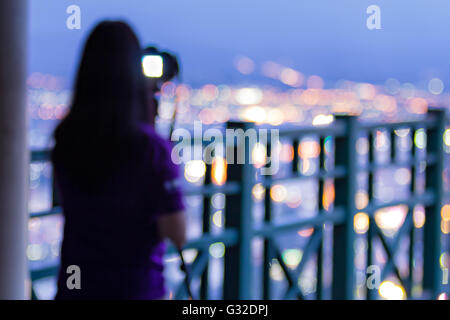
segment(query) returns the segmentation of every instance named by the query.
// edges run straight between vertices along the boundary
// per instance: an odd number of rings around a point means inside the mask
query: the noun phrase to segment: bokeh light
[[[381,283],[378,291],[381,297],[387,300],[405,300],[406,298],[406,293],[403,287],[397,284],[392,281],[386,280]]]
[[[437,95],[441,94],[444,90],[444,84],[442,80],[438,78],[434,78],[430,80],[428,84],[428,88],[429,92],[435,95]]]
[[[368,215],[367,214],[363,212],[358,212],[354,217],[354,228],[355,232],[359,234],[363,234],[367,232],[369,227],[370,220]]]
[[[227,165],[226,161],[223,157],[217,156],[213,159],[211,170],[211,176],[213,184],[221,186],[224,185],[227,179]]]
[[[286,199],[287,193],[286,187],[285,186],[280,184],[277,184],[271,187],[270,193],[271,199],[276,202],[282,202]]]
[[[186,163],[184,173],[185,178],[188,182],[195,183],[200,181],[204,176],[206,171],[206,167],[205,163],[201,160],[191,160]]]
[[[381,209],[375,212],[375,216],[374,214],[376,224],[380,227],[383,232],[384,233],[389,236],[393,236],[397,231],[403,224],[405,220],[408,211],[408,207],[404,205],[400,205],[398,206]]]

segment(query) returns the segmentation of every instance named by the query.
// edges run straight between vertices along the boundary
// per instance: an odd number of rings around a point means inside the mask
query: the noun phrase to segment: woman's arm
[[[159,215],[157,220],[159,233],[161,237],[166,238],[172,241],[174,245],[178,248],[182,248],[186,241],[186,226],[185,215],[183,211],[180,211],[171,213]]]

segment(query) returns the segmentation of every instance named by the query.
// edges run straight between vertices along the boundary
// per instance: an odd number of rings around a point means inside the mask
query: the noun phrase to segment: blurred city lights
[[[286,187],[280,184],[279,184],[272,186],[272,187],[270,191],[270,195],[273,201],[277,202],[281,202],[285,201],[287,194],[287,192]]]
[[[263,144],[259,143],[256,143],[253,148],[252,151],[252,161],[253,165],[257,168],[259,168],[263,167],[266,163],[267,152],[266,148]]]
[[[399,285],[391,281],[387,280],[381,283],[378,291],[381,297],[387,300],[404,300],[406,299],[406,295],[405,291],[402,286]]]
[[[237,102],[243,105],[254,105],[258,104],[262,101],[263,95],[261,90],[257,88],[243,88],[238,90],[236,94],[236,98]]]
[[[269,271],[271,279],[275,280],[276,281],[282,281],[284,278],[284,273],[282,268],[279,263],[276,259],[273,259],[271,264],[270,265],[270,269]]]
[[[312,123],[314,126],[327,125],[331,124],[334,120],[334,116],[330,114],[331,115],[327,115],[321,114],[316,116],[315,116]]]
[[[293,161],[294,157],[294,150],[292,145],[290,144],[282,144],[281,146],[281,150],[279,156],[281,161],[287,163]]]
[[[445,269],[449,268],[450,255],[447,253],[445,252],[441,254],[439,261],[440,261],[440,265],[441,269]]]
[[[217,193],[212,196],[211,201],[212,204],[215,209],[223,209],[225,205],[225,194],[221,193]]]
[[[186,163],[184,173],[185,178],[188,182],[195,183],[201,180],[205,174],[206,170],[206,166],[204,162],[201,160],[191,160]]]
[[[450,221],[448,221],[442,220],[441,223],[441,230],[443,234],[449,234],[450,232]]]
[[[361,190],[357,192],[355,196],[355,205],[358,210],[361,210],[368,206],[369,199],[367,191]]]
[[[212,217],[212,220],[215,226],[216,225],[218,227],[222,227],[223,225],[223,214],[221,210],[216,212],[215,212]]]
[[[358,138],[356,142],[356,150],[358,154],[362,155],[366,155],[369,151],[369,143],[367,138],[361,137],[362,138]]]
[[[278,109],[272,108],[268,111],[267,118],[268,123],[274,126],[278,126],[282,124],[284,121],[284,115],[282,111]]]
[[[219,93],[218,89],[215,85],[211,84],[207,84],[202,87],[201,91],[203,99],[207,102],[210,102],[216,100],[218,97]]]
[[[300,230],[297,232],[299,236],[304,237],[306,238],[311,236],[313,234],[314,230],[314,228],[310,228],[306,229]]]
[[[249,75],[250,74],[254,71],[255,65],[252,59],[251,59],[247,57],[238,57],[235,62],[235,66],[237,70],[241,73],[245,75]]]
[[[411,179],[411,173],[409,169],[405,168],[400,168],[396,170],[394,174],[394,178],[397,183],[401,185],[406,185],[410,183]]]
[[[290,68],[286,68],[281,71],[280,77],[280,81],[287,85],[295,87],[299,87],[303,84],[304,78],[302,74]]]
[[[298,154],[302,159],[311,158],[315,158],[319,156],[320,152],[320,146],[318,142],[316,141],[310,140],[306,140],[308,141],[303,141],[299,144],[298,149]]]
[[[386,91],[390,94],[394,95],[399,93],[401,85],[401,84],[397,79],[391,78],[387,80],[385,84]]]
[[[282,256],[283,262],[291,269],[295,269],[298,265],[302,259],[303,253],[301,250],[297,249],[287,249],[283,251]]]
[[[442,293],[438,296],[438,300],[449,300],[448,294],[446,293]]]
[[[404,85],[403,83],[401,90],[400,89],[400,94],[401,98],[405,99],[409,99],[414,97],[416,94],[416,88],[413,84],[409,83],[405,83]]]
[[[368,215],[367,214],[363,212],[358,212],[354,217],[354,228],[355,232],[359,234],[363,234],[367,232],[369,227],[370,220]]]
[[[32,261],[35,261],[42,260],[45,258],[45,254],[43,250],[43,245],[41,244],[29,244],[26,251],[28,259]]]
[[[226,161],[223,157],[217,156],[213,159],[213,161],[211,170],[212,182],[216,185],[220,185],[218,186],[224,185],[227,179],[227,165]]]
[[[323,79],[319,76],[315,75],[313,75],[309,77],[307,81],[307,87],[313,89],[321,89],[324,87],[324,83]]]
[[[225,246],[223,242],[218,242],[210,245],[209,250],[210,255],[215,258],[221,258],[224,256],[225,250]]]
[[[264,108],[260,106],[253,106],[245,108],[242,111],[242,116],[243,120],[250,122],[254,122],[258,124],[263,124],[266,119],[267,115],[266,112]]]
[[[435,95],[437,95],[441,94],[444,90],[444,84],[442,80],[438,78],[433,78],[435,79],[431,79],[428,84],[428,88],[429,92]]]
[[[189,125],[196,120],[213,125],[222,124],[231,119],[237,119],[275,126],[289,124],[327,125],[334,121],[332,113],[341,112],[356,114],[369,118],[394,119],[401,115],[423,115],[434,102],[450,101],[444,94],[445,86],[441,79],[435,78],[424,84],[426,92],[410,83],[401,84],[397,79],[389,79],[381,86],[365,83],[342,81],[332,89],[324,89],[324,80],[318,76],[309,76],[299,71],[269,61],[262,65],[262,73],[278,86],[253,86],[247,81],[244,87],[221,84],[207,84],[199,88],[192,88],[186,84],[166,83],[162,85],[158,122],[171,121],[176,101],[178,114],[177,121],[180,126]],[[53,123],[63,118],[69,109],[71,94],[69,90],[63,90],[63,80],[50,75],[35,73],[28,77],[29,97],[28,109],[31,120],[41,120]],[[269,195],[274,202],[283,203],[283,209],[302,212],[317,206],[317,199],[310,200],[304,187],[285,182],[271,186]],[[298,150],[294,150],[292,143],[283,143],[279,145],[280,159],[285,164],[293,161],[296,151],[301,159],[299,163],[301,172],[307,175],[317,172],[317,159],[322,149],[317,141],[306,137],[299,145]],[[46,237],[33,235],[33,240],[27,248],[27,258],[34,262],[59,256],[61,224],[57,224],[58,230]],[[376,224],[389,236],[393,236],[404,222],[407,211],[406,206],[396,206],[377,211],[374,216]],[[398,147],[403,151],[410,150],[412,142],[419,149],[425,149],[427,144],[427,130],[397,129],[395,133]],[[202,184],[207,165],[201,160],[193,160],[186,163],[183,175],[188,183]],[[210,198],[214,210],[210,220],[215,227],[222,228],[224,223],[225,194],[217,193]],[[405,290],[393,281],[384,281],[379,288],[379,295],[386,299],[406,299]],[[222,157],[215,157],[211,169],[211,181],[216,185],[226,184],[227,163]],[[44,169],[32,163],[30,170],[30,187],[34,190],[39,189],[43,186]],[[296,249],[286,249],[282,255],[283,261],[290,268],[295,268],[301,260],[303,251]],[[235,62],[235,68],[244,76],[255,72],[255,62],[248,57],[239,57]],[[392,177],[397,184],[405,186],[412,182],[410,168],[399,168],[392,171]],[[370,219],[366,213],[360,212],[354,216],[354,228],[356,233],[365,234],[368,230]],[[389,151],[391,142],[389,132],[377,131],[375,142],[376,151],[383,152]],[[264,166],[267,158],[266,147],[258,143],[252,151],[252,158],[257,168]],[[450,233],[450,204],[445,204],[441,210],[441,230],[445,235]],[[334,183],[326,183],[322,201],[326,210],[333,204],[334,196]],[[423,228],[426,217],[423,206],[415,206],[413,213],[414,228]],[[369,196],[365,190],[359,190],[355,197],[356,209],[363,212],[369,203]],[[273,260],[270,269],[270,275],[273,280],[280,281],[284,279],[284,273],[277,260]],[[252,187],[252,197],[256,202],[265,199],[266,188],[259,182]],[[359,155],[367,155],[370,146],[367,137],[358,137],[356,150]],[[223,243],[215,243],[208,249],[212,257],[223,258],[225,247]],[[28,226],[31,233],[43,232],[44,224],[41,219],[30,219]],[[297,231],[298,237],[309,238],[314,231],[314,227]],[[443,142],[450,153],[450,129],[446,128],[443,137]],[[440,258],[441,269],[448,269],[448,253],[443,252]],[[186,262],[191,263],[197,254],[196,250],[184,253]],[[327,136],[326,153],[332,154],[333,139]],[[43,141],[41,132],[33,131],[31,141]],[[376,252],[377,261],[387,260],[383,254]],[[312,280],[304,285],[310,289],[314,286]],[[449,299],[447,293],[442,293],[439,298]]]
[[[286,205],[291,208],[295,208],[299,207],[302,202],[302,198],[301,193],[302,195],[302,189],[297,185],[289,185],[291,186],[286,186],[287,192],[286,200]]]
[[[264,199],[265,195],[265,190],[264,186],[260,183],[256,184],[255,184],[252,189],[252,196],[253,196],[255,200],[259,201]]]
[[[447,204],[443,206],[441,210],[441,214],[443,221],[450,221],[450,204]]]
[[[375,212],[375,222],[387,236],[393,236],[402,225],[406,217],[408,211],[408,207],[404,205],[400,205],[398,206],[381,209]]]
[[[414,142],[417,148],[422,149],[424,149],[426,146],[426,133],[424,129],[419,129],[415,132],[414,141]]]
[[[422,114],[426,113],[428,109],[428,101],[422,98],[418,97],[417,98],[413,98],[408,101],[407,107],[411,113]]]
[[[374,85],[366,83],[362,83],[357,86],[357,90],[356,90],[360,99],[363,100],[372,100],[375,98],[377,90],[376,89]]]
[[[196,258],[198,254],[198,250],[196,249],[184,249],[183,252],[183,259],[184,259],[186,263],[192,263]]]
[[[313,173],[313,169],[312,162],[309,158],[303,158],[300,164],[301,165],[300,168],[301,174],[302,174],[306,176],[310,175]]]
[[[399,137],[403,137],[401,138],[407,137],[407,136],[410,132],[411,130],[408,128],[404,128],[406,129],[400,129],[394,130],[394,133]]]
[[[444,142],[446,146],[450,146],[450,129],[446,129],[444,133],[443,140],[444,138]]]
[[[426,219],[425,211],[423,207],[424,206],[417,206],[414,210],[413,216],[413,220],[415,228],[421,228],[424,226]]]
[[[323,208],[326,210],[329,210],[332,203],[334,202],[335,198],[335,191],[334,184],[332,183],[325,183],[324,191],[322,199]]]
[[[268,62],[264,62],[262,66],[262,73],[267,77],[275,79],[278,78],[279,75],[281,71],[281,67],[280,65],[276,63],[271,61],[266,61]]]

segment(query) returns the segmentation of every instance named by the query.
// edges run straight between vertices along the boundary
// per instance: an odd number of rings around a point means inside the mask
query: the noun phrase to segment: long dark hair
[[[129,160],[133,149],[141,136],[139,127],[147,118],[145,83],[141,65],[141,49],[138,39],[133,31],[126,23],[118,21],[105,21],[97,25],[90,35],[85,45],[78,71],[70,111],[54,131],[55,145],[52,156],[52,160],[55,166],[63,168],[73,182],[77,182],[79,186],[93,187],[97,186],[115,170]]]

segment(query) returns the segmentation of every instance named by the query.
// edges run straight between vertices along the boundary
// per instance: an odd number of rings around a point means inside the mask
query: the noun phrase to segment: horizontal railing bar
[[[305,135],[334,136],[344,136],[346,132],[345,124],[339,121],[336,121],[331,124],[324,126],[316,126],[293,128],[288,128],[280,130],[280,137],[285,137],[298,138]],[[388,129],[393,130],[397,129],[418,128],[425,128],[435,125],[435,119],[425,118],[424,119],[399,122],[385,123],[379,123],[381,122],[373,123],[363,122],[359,124],[359,128],[363,130]],[[49,161],[51,156],[51,149],[44,149],[40,150],[31,150],[31,162],[45,161]],[[204,139],[200,137],[194,137],[190,139],[195,143],[211,144],[211,141],[204,141]],[[267,129],[271,129],[271,127],[257,127],[255,128]]]
[[[213,195],[217,193],[232,194],[236,194],[240,192],[240,187],[238,183],[234,182],[230,182],[223,186],[219,186],[211,185],[195,187],[189,187],[189,189],[184,190],[183,193],[185,196],[202,195],[206,196]],[[62,208],[58,206],[47,210],[36,212],[30,213],[30,218],[39,218],[53,215],[62,214]]]
[[[62,208],[58,206],[56,207],[54,207],[48,210],[43,211],[35,212],[30,213],[30,218],[38,218],[55,215],[62,214]]]
[[[294,128],[290,128],[284,129],[279,131],[279,136],[283,138],[300,138],[304,136],[311,135],[316,135],[324,137],[325,136],[336,136],[334,137],[344,136],[346,132],[346,128],[344,124],[339,121],[336,121],[331,124],[333,125],[322,126],[308,127]]]
[[[416,120],[398,122],[384,123],[379,123],[361,122],[358,127],[359,129],[367,131],[380,129],[391,130],[406,129],[410,128],[414,129],[423,128],[430,128],[436,124],[436,119],[432,119],[428,116],[427,118]]]
[[[435,196],[433,192],[428,191],[420,195],[416,195],[404,200],[399,200],[393,201],[386,203],[374,203],[370,204],[366,207],[358,211],[362,211],[368,213],[371,215],[378,210],[401,205],[405,205],[409,207],[413,207],[413,206],[421,204],[428,205],[434,203]]]
[[[184,195],[188,196],[197,195],[212,195],[216,193],[232,194],[236,194],[240,191],[240,187],[238,183],[234,182],[230,182],[222,186],[218,186],[212,185],[196,187],[190,187],[184,191]],[[39,218],[53,215],[62,214],[62,208],[58,206],[47,210],[35,212],[30,213],[30,218]]]
[[[436,163],[437,159],[434,155],[430,154],[430,155],[425,158],[427,159],[411,159],[404,161],[400,161],[381,163],[374,162],[358,166],[358,170],[370,172],[381,169],[395,169],[403,167],[407,167],[418,166],[423,162],[424,162],[428,165]]]
[[[226,247],[235,245],[238,241],[238,234],[236,229],[229,228],[224,230],[220,233],[215,235],[210,233],[206,234],[202,234],[201,237],[189,240],[182,250],[191,249],[203,249],[209,247],[212,243],[223,242]],[[168,248],[166,253],[176,253],[177,249],[171,244],[169,244]]]
[[[183,250],[188,249],[201,249],[206,248],[210,245],[217,242],[223,242],[227,246],[231,246],[236,244],[238,240],[237,231],[233,229],[225,229],[222,233],[215,235],[209,234],[205,234],[198,238],[190,240],[188,242],[183,248]],[[56,276],[59,268],[59,263],[54,265],[30,270],[31,276],[31,280],[33,281],[47,277]],[[177,249],[171,244],[169,244],[166,254],[177,253]]]
[[[295,179],[299,180],[314,179],[320,179],[325,180],[323,179],[341,178],[346,175],[346,169],[342,166],[338,166],[331,170],[320,170],[320,171],[308,176],[300,173],[296,174],[291,174],[285,177],[274,177],[266,178],[262,183],[264,187],[271,187],[275,183]]]
[[[221,186],[213,185],[214,184],[209,185],[205,185],[196,187],[194,186],[190,186],[182,189],[185,196],[200,195],[212,195],[216,193],[232,194],[236,194],[240,192],[240,184],[237,182],[227,182],[225,185]]]
[[[289,221],[289,222],[279,224],[265,223],[261,226],[255,228],[253,232],[254,236],[269,237],[275,236],[282,233],[302,229],[306,227],[313,227],[327,223],[338,224],[343,223],[345,219],[345,213],[343,209],[339,208],[335,208],[332,212],[324,211],[320,212],[317,216],[305,219],[300,221],[294,222]]]
[[[38,280],[41,279],[48,277],[52,277],[57,275],[59,268],[59,264],[55,265],[54,265],[41,268],[37,268],[34,270],[30,270],[30,277],[32,281]]]
[[[51,149],[44,149],[42,150],[32,150],[31,153],[31,162],[50,161],[51,155]]]
[[[335,121],[331,123],[332,124],[315,126],[308,124],[304,124],[300,127],[293,125],[289,125],[281,129],[277,126],[265,125],[259,125],[255,124],[253,127],[258,130],[259,129],[264,129],[268,130],[275,129],[279,130],[279,135],[285,137],[298,137],[308,135],[316,135],[325,136],[332,135],[337,136],[344,135],[346,131],[345,124],[339,121]],[[206,140],[202,137],[198,136],[194,136],[189,139],[195,143],[201,144],[199,143],[208,144],[212,142]],[[225,137],[227,128],[223,127],[224,128],[214,128],[215,130],[219,130]],[[193,128],[189,132],[193,133]],[[204,129],[205,131],[209,129]]]
[[[346,130],[345,126],[341,122],[336,122],[332,124],[334,125],[326,126],[308,127],[280,129],[278,127],[280,137],[285,137],[298,138],[302,136],[309,135],[313,135],[326,136],[330,135],[335,136],[341,136],[345,134]],[[50,161],[52,149],[43,149],[41,150],[31,150],[31,162]],[[205,140],[203,137],[191,137],[191,144],[201,144],[208,145],[212,143],[212,141]],[[261,127],[255,126],[256,129],[265,129],[269,130],[274,128],[271,127]],[[226,135],[225,130],[221,130],[225,138]],[[177,140],[173,141],[176,142]]]

